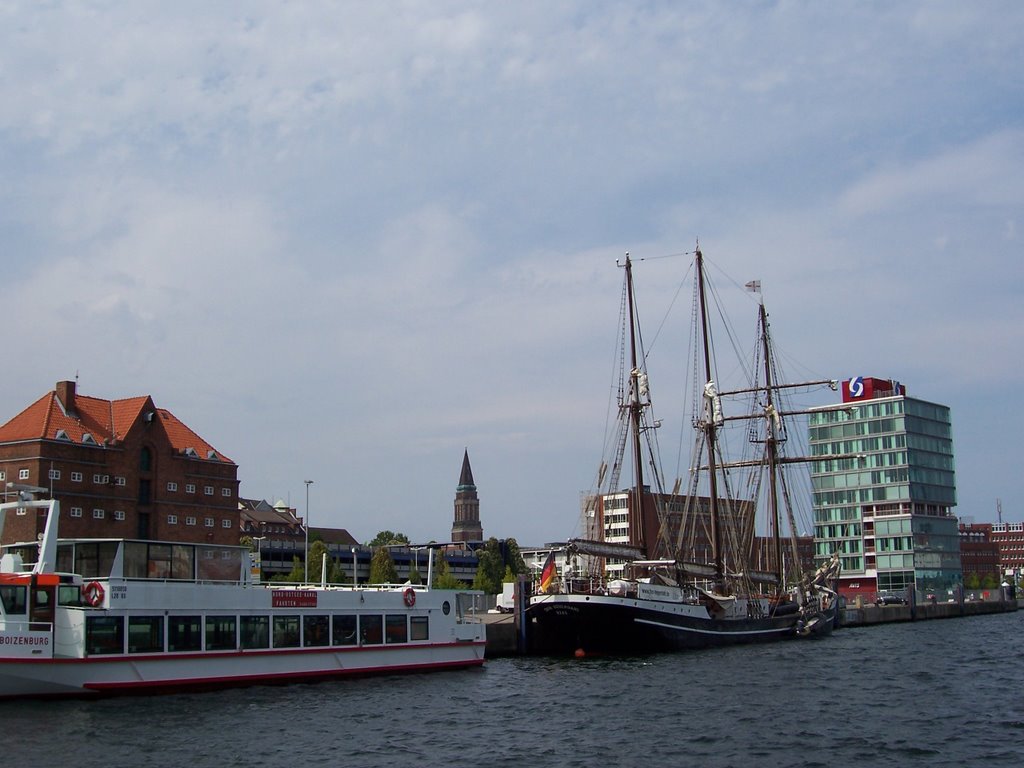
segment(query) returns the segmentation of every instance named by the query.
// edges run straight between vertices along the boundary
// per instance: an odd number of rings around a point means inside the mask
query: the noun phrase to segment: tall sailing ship
[[[710,291],[700,248],[694,252],[694,379],[696,383],[692,420],[696,438],[686,493],[681,479],[666,493],[660,467],[647,366],[635,298],[631,258],[626,255],[621,307],[623,348],[618,399],[618,424],[611,463],[601,462],[596,492],[588,495],[584,513],[589,535],[569,541],[561,577],[544,580],[531,596],[525,614],[531,651],[544,654],[646,653],[809,636],[830,632],[836,617],[839,564],[837,555],[812,572],[803,572],[797,546],[796,526],[783,467],[804,460],[785,455],[787,412],[780,399],[786,391],[836,385],[833,380],[780,384],[763,301],[758,303],[758,342],[748,384],[735,390],[719,391],[712,345]],[[742,425],[748,456],[727,457],[727,431]],[[759,541],[755,534],[756,509],[767,511],[768,536]],[[747,399],[750,409],[739,415],[725,415],[725,403]],[[631,462],[634,482],[628,490],[617,492],[623,468]],[[605,532],[626,525],[626,535],[611,542]]]

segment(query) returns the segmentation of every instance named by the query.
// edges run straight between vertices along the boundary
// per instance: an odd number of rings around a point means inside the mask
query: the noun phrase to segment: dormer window
[[[82,440],[83,444],[97,445],[97,442],[93,436],[89,433],[83,433]]]
[[[55,435],[55,439],[67,441],[71,440],[67,432],[63,429],[58,429]]]
[[[199,455],[195,448],[191,447],[188,447],[183,450],[184,455],[193,458],[198,458]]]
[[[219,460],[220,457],[217,454],[214,450],[210,450],[207,454],[207,458],[211,460]]]

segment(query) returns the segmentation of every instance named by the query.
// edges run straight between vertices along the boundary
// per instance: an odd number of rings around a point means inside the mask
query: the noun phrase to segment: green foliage
[[[371,561],[371,566],[369,583],[374,584],[392,584],[397,583],[398,579],[397,570],[387,547],[380,546],[375,552]]]
[[[527,568],[516,539],[514,538],[509,538],[505,541],[507,553],[506,566],[509,567],[514,575],[521,575],[527,573]]]
[[[434,570],[434,580],[433,587],[439,589],[466,589],[466,584],[454,576],[451,572],[443,553],[438,553],[438,563]]]
[[[410,583],[418,585],[422,583],[422,578],[420,574],[416,565],[412,564],[410,567],[408,579]]]
[[[964,578],[963,586],[967,589],[978,589],[981,585],[981,579],[977,573],[969,573]]]
[[[514,583],[516,580],[516,575],[513,571],[510,565],[506,567],[505,572],[502,581],[504,583]]]
[[[309,545],[309,581],[313,584],[318,584],[321,579],[321,571],[324,567],[324,557],[328,552],[327,546],[322,540]],[[328,554],[328,573],[329,577],[331,573],[331,558]]]
[[[486,594],[496,594],[501,591],[501,586],[504,568],[497,539],[491,537],[483,550],[478,550],[478,564],[472,588],[481,590]]]
[[[980,588],[987,589],[993,589],[999,586],[1001,582],[998,578],[988,573],[981,581]]]
[[[293,565],[291,571],[286,575],[280,577],[280,580],[285,582],[300,583],[305,579],[305,570],[304,565],[297,555],[293,557]]]
[[[390,545],[408,545],[410,542],[407,536],[402,533],[396,533],[389,530],[382,530],[365,546],[372,547],[378,547]]]
[[[248,548],[251,552],[255,550],[255,541],[251,536],[247,535],[242,535],[239,540],[239,545]]]

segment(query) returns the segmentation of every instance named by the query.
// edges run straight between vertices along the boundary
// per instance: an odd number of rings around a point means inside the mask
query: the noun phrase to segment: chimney
[[[76,413],[75,404],[75,399],[76,383],[73,381],[59,381],[56,385],[56,395],[66,413],[70,416],[74,417]]]

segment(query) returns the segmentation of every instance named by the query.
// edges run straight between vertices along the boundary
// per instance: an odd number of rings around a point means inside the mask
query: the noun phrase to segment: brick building
[[[0,428],[0,489],[10,493],[17,485],[42,487],[61,502],[60,534],[62,538],[129,538],[223,544],[238,544],[239,528],[237,465],[220,453],[167,410],[156,407],[150,395],[112,401],[78,394],[75,381],[63,381]],[[11,514],[3,529],[1,543],[35,540],[46,520]]]
[[[965,584],[973,575],[981,582],[988,578],[997,583],[1002,579],[1000,563],[1000,546],[992,537],[993,527],[991,523],[960,522],[959,528],[961,560]]]

